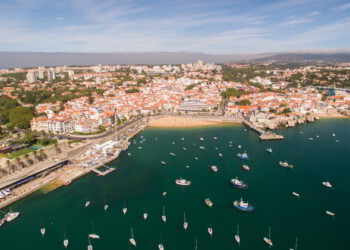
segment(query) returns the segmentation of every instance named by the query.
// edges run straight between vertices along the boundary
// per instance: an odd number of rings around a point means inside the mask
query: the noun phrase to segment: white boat
[[[286,161],[284,162],[280,161],[279,164],[280,166],[286,168],[290,168],[290,169],[294,168],[294,166],[290,164]]]
[[[128,209],[125,207],[123,209],[123,214],[125,215],[126,214]]]
[[[144,220],[146,220],[148,217],[148,213],[145,212],[143,215]]]
[[[184,140],[183,136],[181,139],[182,140]]]
[[[161,164],[166,165],[166,162],[165,161],[161,161]]]
[[[322,186],[323,185],[329,188],[332,188],[332,184],[327,180],[328,181],[322,182]]]
[[[161,217],[164,223],[165,221],[166,223],[166,218],[167,220],[165,213],[165,209],[163,205],[163,213]]]
[[[210,227],[208,227],[208,232],[211,237],[212,237],[213,233],[213,229]]]
[[[264,237],[263,239],[267,245],[268,244],[271,248],[273,245],[271,238],[271,229],[269,226],[269,233],[268,237]]]
[[[293,195],[299,198],[300,198],[300,194],[295,192],[292,192]]]
[[[334,137],[337,135],[333,134],[331,135]]]
[[[164,250],[164,248],[163,244],[159,244],[158,246],[159,250]]]
[[[232,141],[229,141],[230,144],[232,144]]]
[[[252,170],[251,169],[249,166],[244,164],[245,165],[242,165],[243,170],[248,171]]]
[[[63,244],[65,248],[67,248],[69,243],[68,238],[67,240],[66,235],[64,231],[64,237]]]
[[[303,134],[304,134],[302,131],[298,133]]]
[[[266,151],[270,153],[274,152],[273,151],[271,148],[267,148]]]
[[[216,139],[217,141],[217,137],[213,137],[215,141]]]
[[[175,143],[176,142],[172,142],[173,146]]]
[[[187,223],[185,212],[184,213],[184,221],[183,226],[186,231],[188,227],[188,221]]]
[[[5,196],[7,196],[12,194],[12,191],[8,188],[3,190],[2,191]]]
[[[127,153],[129,157],[130,155],[131,157],[131,153]]]
[[[0,192],[0,199],[6,198],[4,197],[6,196],[1,190]]]
[[[291,250],[297,250],[298,244],[298,238],[296,238],[296,240],[294,248],[289,249]]]
[[[133,231],[131,227],[131,235],[129,239],[129,241],[132,245],[136,247],[136,240],[134,238]]]
[[[201,137],[199,139],[202,141],[205,139]]]
[[[158,140],[157,136],[155,139],[156,140]]]
[[[191,184],[191,182],[181,178],[179,179],[178,179],[175,181],[177,185],[186,186],[192,185]]]
[[[186,165],[186,168],[189,169],[189,167],[190,166]]]
[[[218,170],[217,166],[211,166],[211,169],[215,172],[219,171]]]
[[[138,149],[142,149],[142,147],[138,147]]]
[[[339,140],[336,140],[336,143],[339,143]]]
[[[313,140],[312,136],[311,138],[310,136],[309,140]]]
[[[333,216],[331,217],[335,217],[335,213],[328,211],[324,212],[328,215]]]
[[[200,146],[200,149],[204,150],[206,148],[204,146]]]
[[[42,236],[43,237],[44,237],[46,230],[45,228],[41,228],[40,231],[40,232]]]
[[[105,206],[104,204],[104,211],[107,211],[108,207],[109,207],[107,203]]]
[[[209,207],[212,207],[213,206],[213,202],[208,198],[205,198],[204,200],[205,204]]]
[[[215,146],[215,150],[218,150],[217,146],[216,148]]]
[[[100,236],[96,234],[89,234],[89,236],[88,234],[89,238],[96,239],[100,239]]]
[[[166,194],[168,193],[164,191],[162,194],[164,196],[168,195]]]
[[[171,152],[170,155],[175,156],[177,154],[175,154]]]
[[[241,148],[241,145],[238,145],[238,148]]]
[[[195,160],[198,160],[198,157],[195,157]]]
[[[232,147],[231,143],[229,146],[230,147]]]
[[[90,241],[90,237],[88,237],[89,241],[88,239],[89,243],[87,249],[89,250],[93,250],[93,247]]]
[[[15,219],[20,215],[20,212],[12,212],[10,209],[10,213],[9,211],[5,216],[7,222],[13,221]]]
[[[224,155],[220,153],[218,154],[220,158],[221,157]]]
[[[187,148],[183,147],[182,149],[185,151],[187,151]]]
[[[90,205],[90,201],[88,201],[85,203],[85,207],[88,207]]]
[[[239,231],[239,225],[237,225],[237,232],[235,236],[235,239],[238,244],[240,244],[240,240]]]
[[[316,135],[317,138],[319,138],[319,135]]]

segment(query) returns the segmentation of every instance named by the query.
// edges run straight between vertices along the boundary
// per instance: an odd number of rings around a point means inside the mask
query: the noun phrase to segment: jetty
[[[260,134],[260,140],[279,140],[284,139],[284,136],[280,135],[270,132],[268,132],[258,127],[252,123],[244,119],[243,124],[247,126],[256,132]]]
[[[104,176],[114,171],[115,169],[116,171],[116,168],[112,168],[105,165],[103,166],[108,169],[105,171],[101,171],[96,168],[90,170],[98,174],[98,176]]]

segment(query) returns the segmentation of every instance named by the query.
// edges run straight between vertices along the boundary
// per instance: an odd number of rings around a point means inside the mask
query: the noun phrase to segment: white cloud
[[[348,4],[345,4],[338,6],[334,8],[333,9],[333,10],[338,11],[344,11],[350,9],[350,3],[346,3]]]
[[[315,12],[310,12],[306,15],[311,16],[316,16],[321,14],[321,12],[317,11],[313,11]]]

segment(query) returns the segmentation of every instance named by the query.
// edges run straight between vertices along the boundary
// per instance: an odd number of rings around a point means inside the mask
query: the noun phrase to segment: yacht
[[[6,218],[2,218],[1,220],[0,218],[0,227],[6,222]]]
[[[104,211],[107,211],[108,207],[109,207],[107,203],[105,206],[104,204]]]
[[[238,145],[238,148],[241,148],[241,145]]]
[[[158,246],[159,250],[164,250],[164,248],[163,244],[159,244]]]
[[[186,231],[188,227],[188,221],[187,223],[185,212],[184,213],[184,221],[183,226]]]
[[[335,217],[335,213],[328,211],[324,212],[328,215]]]
[[[163,205],[163,213],[161,217],[164,223],[166,222],[166,220],[165,209]]]
[[[202,141],[204,141],[204,138],[200,137],[199,139]]]
[[[282,162],[281,160],[279,163],[280,166],[286,168],[290,168],[290,169],[294,168],[294,166],[290,164],[286,161]]]
[[[269,226],[269,233],[268,237],[264,237],[263,239],[266,243],[267,245],[268,243],[269,247],[272,247],[273,245],[271,238],[271,229]]]
[[[220,153],[218,155],[221,157],[224,155]]]
[[[146,220],[148,217],[148,213],[146,211],[143,215],[144,220]]]
[[[138,149],[142,149],[142,147],[138,147]]]
[[[322,186],[323,185],[329,188],[332,188],[332,184],[327,180],[328,181],[322,182]]]
[[[238,209],[245,212],[250,212],[254,210],[254,207],[247,202],[245,202],[241,199],[242,200],[233,202],[233,206]]]
[[[212,237],[213,231],[214,230],[210,227],[208,227],[208,232],[211,237]]]
[[[339,143],[339,140],[336,140],[336,143]]]
[[[173,146],[175,143],[176,142],[172,142]]]
[[[5,216],[7,222],[13,221],[15,219],[20,215],[20,212],[12,212],[10,209],[10,213],[9,211]]]
[[[136,241],[135,241],[132,228],[131,229],[131,237],[130,235],[129,241],[132,245],[136,247]]]
[[[213,137],[215,141],[216,139],[217,141],[217,137]]]
[[[189,167],[190,166],[186,165],[186,168],[189,169]]]
[[[242,166],[243,170],[248,171],[252,170],[251,169],[248,165],[244,165]]]
[[[90,201],[88,201],[85,203],[85,207],[88,207],[90,205]]]
[[[271,148],[267,148],[266,151],[270,153],[273,153],[273,150]]]
[[[69,243],[68,238],[67,240],[66,235],[64,231],[64,237],[63,244],[65,248],[67,248]]]
[[[8,188],[3,190],[2,191],[5,196],[7,196],[12,194],[12,191]]]
[[[242,153],[238,153],[237,156],[239,158],[244,160],[248,160],[249,158],[246,152]]]
[[[212,207],[213,206],[213,202],[208,198],[204,199],[205,204],[209,207]]]
[[[198,157],[195,157],[195,160],[198,160]]]
[[[219,171],[218,170],[217,166],[211,166],[211,169],[215,172]]]
[[[0,192],[0,199],[6,198],[4,197],[6,196],[1,190]]]
[[[166,162],[165,161],[161,161],[161,164],[166,165]]]
[[[317,138],[319,138],[319,135],[316,135]]]
[[[131,153],[127,153],[129,157],[130,155],[131,157]]]
[[[331,135],[334,137],[337,135],[333,134]]]
[[[183,147],[182,149],[185,151],[187,151],[187,148]]]
[[[100,236],[96,234],[89,234],[89,236],[88,234],[89,238],[96,239],[100,239]]]
[[[174,156],[177,155],[171,152],[170,155],[172,156]]]
[[[200,149],[204,150],[206,148],[204,146],[200,146]]]
[[[177,185],[186,186],[192,185],[191,184],[191,182],[181,178],[179,179],[178,179],[175,181]]]
[[[166,194],[168,193],[164,191],[162,194],[164,196],[168,195]]]
[[[237,178],[232,179],[231,182],[233,186],[239,189],[245,189],[249,187],[244,183],[244,182],[240,180],[236,177]]]
[[[239,225],[237,225],[237,232],[235,236],[235,239],[238,244],[240,244],[240,240],[239,231]]]
[[[292,192],[293,195],[299,198],[300,198],[300,194],[295,192]]]
[[[181,139],[182,140],[184,140],[183,136]]]

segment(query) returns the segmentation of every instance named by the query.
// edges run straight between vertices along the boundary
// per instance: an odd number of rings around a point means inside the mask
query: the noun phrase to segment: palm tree
[[[28,164],[29,164],[29,154],[27,152],[24,156],[25,159]]]
[[[44,158],[44,153],[43,149],[40,149],[39,152],[40,158],[42,162]]]
[[[35,151],[33,153],[34,157],[34,161],[36,164],[37,156],[37,152]]]
[[[20,170],[20,165],[21,161],[19,157],[18,157],[14,160],[16,160],[17,166]]]
[[[8,169],[8,173],[11,174],[11,164],[10,160],[6,160],[6,165]]]

